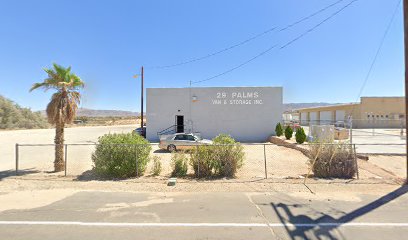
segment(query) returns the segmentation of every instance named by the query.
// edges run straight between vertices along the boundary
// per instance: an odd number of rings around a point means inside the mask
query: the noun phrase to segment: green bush
[[[324,178],[344,178],[349,179],[354,177],[357,171],[356,166],[355,158],[353,149],[351,144],[312,144],[310,147],[310,157],[309,164],[311,165],[313,173],[315,177]]]
[[[46,128],[50,127],[45,116],[44,116],[39,112],[32,112],[31,109],[25,108],[22,107],[8,99],[0,95],[0,129],[25,129],[42,128]]]
[[[200,146],[194,149],[191,153],[190,163],[193,167],[194,172],[196,177],[209,177],[214,175],[220,177],[234,177],[238,169],[242,167],[245,155],[242,146],[231,137],[228,135],[222,134],[213,139],[213,145],[204,146]]]
[[[154,156],[152,157],[153,163],[153,167],[151,173],[153,176],[157,176],[160,175],[160,174],[162,170],[161,162],[161,158],[158,156]]]
[[[301,144],[305,142],[307,137],[305,133],[303,128],[301,127],[299,127],[296,131],[295,135],[296,141],[299,144]]]
[[[139,135],[128,133],[123,133],[119,134],[107,134],[99,137],[95,152],[92,154],[93,168],[96,174],[103,177],[124,178],[139,176],[144,174],[149,158],[151,147],[148,141]]]
[[[187,175],[188,167],[187,163],[188,161],[187,157],[186,156],[183,152],[174,152],[176,153],[172,153],[171,162],[172,160],[172,165],[173,169],[172,174],[173,177],[183,177]]]
[[[275,132],[278,137],[282,136],[283,134],[283,129],[281,124],[280,122],[276,125],[275,130]]]
[[[201,178],[202,177],[210,177],[212,174],[214,167],[215,163],[214,156],[214,152],[211,147],[212,146],[199,146],[190,151],[190,164],[193,168],[195,175],[195,177]]]
[[[288,141],[289,140],[292,138],[293,133],[293,129],[289,126],[288,125],[285,129],[285,137]]]

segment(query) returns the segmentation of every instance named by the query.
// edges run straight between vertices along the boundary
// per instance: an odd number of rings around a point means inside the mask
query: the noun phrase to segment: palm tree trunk
[[[58,121],[56,122],[56,126],[55,145],[55,152],[54,171],[57,172],[64,171],[65,167],[64,156],[64,124],[61,120],[60,116],[58,116]]]

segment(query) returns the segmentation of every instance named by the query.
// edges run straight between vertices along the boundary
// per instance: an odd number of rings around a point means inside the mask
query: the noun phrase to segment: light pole
[[[408,119],[407,115],[408,111],[408,103],[407,99],[408,91],[408,0],[404,0],[403,3],[403,7],[404,27],[404,43],[405,63],[405,113],[405,125],[406,131],[404,132],[408,133]],[[406,180],[407,185],[408,183],[408,156],[407,154],[406,165],[406,175],[407,173]],[[406,137],[406,153],[408,153],[408,137]]]
[[[143,134],[146,138],[145,134],[146,134],[143,129],[144,125],[143,122],[144,118],[143,114],[144,104],[144,69],[142,65],[141,70],[141,74],[140,72],[141,78],[141,126],[142,136]],[[132,77],[137,78],[138,76],[137,74]]]

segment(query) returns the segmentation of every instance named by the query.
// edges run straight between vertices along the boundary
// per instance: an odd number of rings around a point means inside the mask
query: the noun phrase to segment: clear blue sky
[[[197,81],[207,78],[239,65],[274,44],[284,44],[312,27],[349,2],[345,0],[334,7],[284,32],[267,34],[242,46],[205,60],[169,69],[155,69],[148,66],[173,64],[211,53],[237,43],[274,26],[283,27],[338,0],[245,0],[205,0],[200,1],[182,0],[117,1],[111,0],[35,0],[0,0],[0,93],[23,106],[37,110],[44,109],[52,92],[28,92],[32,83],[42,81],[46,76],[42,68],[51,66],[53,62],[68,66],[87,83],[81,107],[104,109],[140,110],[140,79],[133,79],[132,75],[138,73],[141,65],[146,65],[145,74],[146,87],[187,87],[190,80]],[[359,0],[338,15],[285,49],[271,51],[248,64],[230,73],[194,86],[284,86],[284,102],[350,102],[355,100],[398,0]],[[402,11],[400,7],[362,96],[392,96],[403,95],[403,36]]]

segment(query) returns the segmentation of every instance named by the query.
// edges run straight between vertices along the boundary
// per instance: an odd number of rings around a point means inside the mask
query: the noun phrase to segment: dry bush
[[[183,177],[187,175],[188,167],[188,159],[185,153],[183,152],[173,152],[171,158],[173,171],[172,172],[172,176],[175,177]]]
[[[152,168],[151,173],[153,176],[157,176],[160,175],[161,171],[162,171],[161,158],[158,156],[153,156],[152,159],[153,163],[153,167]]]
[[[311,166],[315,177],[324,178],[342,178],[349,179],[354,177],[356,173],[356,168],[354,152],[351,144],[311,144],[310,147],[310,158],[309,163]]]
[[[209,177],[213,176],[222,177],[234,177],[238,169],[242,167],[244,161],[245,155],[243,150],[243,146],[228,135],[221,134],[213,139],[213,145],[200,146],[192,150],[190,156],[190,163],[194,170],[196,177]]]

